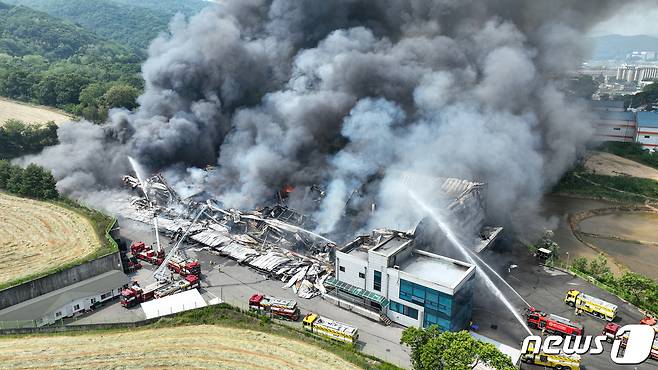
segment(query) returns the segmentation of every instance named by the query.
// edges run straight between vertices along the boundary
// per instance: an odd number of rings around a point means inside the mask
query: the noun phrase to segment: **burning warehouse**
[[[470,315],[470,308],[457,312],[440,312],[436,306],[418,307],[417,302],[400,302],[408,297],[401,293],[402,285],[393,287],[388,281],[399,281],[400,276],[404,277],[404,289],[419,283],[431,296],[450,301],[456,295],[461,302],[469,301],[472,294],[471,280],[474,266],[420,250],[412,233],[378,229],[371,235],[359,237],[338,250],[334,242],[312,231],[317,228],[317,222],[311,217],[281,203],[251,211],[222,208],[213,198],[198,203],[193,197],[182,199],[161,175],[154,175],[141,182],[131,177],[124,177],[125,183],[133,189],[144,187],[130,203],[132,209],[126,217],[149,224],[152,217],[157,217],[160,231],[177,239],[183,229],[189,228],[188,242],[212,253],[233,259],[283,283],[300,297],[307,298],[325,294],[327,287],[333,290],[332,297],[366,306],[364,313],[375,313],[385,321],[392,320],[407,325],[428,325],[435,322],[446,328],[461,328]],[[485,184],[450,178],[434,178],[403,173],[403,182],[423,182],[424,186],[434,189],[445,209],[460,230],[483,230],[485,219]],[[480,245],[495,238],[479,240],[475,236],[471,245],[475,251],[481,250]],[[192,225],[189,217],[202,207],[204,209],[198,223]],[[426,275],[425,271],[433,271],[438,273]],[[311,193],[321,194],[317,189]]]

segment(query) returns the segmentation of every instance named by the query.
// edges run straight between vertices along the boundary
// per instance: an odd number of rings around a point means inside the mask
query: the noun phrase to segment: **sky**
[[[631,7],[632,6],[621,7],[616,15],[612,18],[596,26],[591,32],[591,36],[597,36],[610,34],[629,35],[651,35],[658,36],[658,6],[650,6],[651,1],[646,2],[648,3],[641,6]]]

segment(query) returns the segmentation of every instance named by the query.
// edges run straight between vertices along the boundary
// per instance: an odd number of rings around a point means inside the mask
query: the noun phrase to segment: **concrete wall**
[[[122,271],[120,256],[118,251],[116,252],[65,270],[49,275],[9,288],[0,291],[0,309],[2,309],[39,296],[75,283],[112,270],[117,270]]]
[[[359,276],[360,273],[366,274],[366,270],[367,262],[361,259],[339,251],[336,251],[336,263],[335,272],[337,279],[341,281],[362,289],[366,289],[366,279]],[[340,271],[340,267],[344,267],[345,271]]]
[[[58,325],[56,326],[45,326],[29,328],[1,329],[0,331],[0,335],[10,335],[33,334],[53,333],[60,332],[87,331],[126,328],[135,328],[153,323],[159,320],[161,318],[154,318],[141,321],[125,323],[88,324],[74,324],[63,326]]]
[[[388,285],[388,279],[386,271],[387,269],[388,261],[387,257],[381,255],[377,253],[373,252],[373,250],[368,250],[368,268],[367,275],[366,290],[377,293],[387,298],[386,294],[386,290]],[[381,274],[381,291],[374,290],[374,272],[378,270]]]

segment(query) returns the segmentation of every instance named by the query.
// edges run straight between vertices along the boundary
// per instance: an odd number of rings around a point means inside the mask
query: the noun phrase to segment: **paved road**
[[[586,335],[599,335],[606,322],[588,315],[576,316],[573,309],[563,302],[567,289],[577,289],[618,305],[618,318],[614,321],[622,325],[639,323],[643,316],[637,309],[613,295],[581,279],[560,271],[546,268],[535,264],[532,258],[523,256],[527,255],[509,247],[503,246],[497,250],[488,252],[484,257],[488,261],[500,266],[497,270],[524,299],[531,305],[546,312],[559,315],[584,324]],[[648,360],[642,364],[634,366],[622,366],[613,363],[610,358],[610,352],[611,344],[606,343],[604,353],[598,356],[584,355],[581,363],[584,370],[625,369],[645,369],[658,370],[658,361]],[[523,336],[516,336],[511,329],[511,335],[486,329],[485,334],[508,344],[516,342],[519,349]],[[500,316],[510,316],[505,312],[497,312],[498,308],[493,310],[492,317]],[[509,297],[520,310],[524,305],[520,300]],[[520,267],[508,271],[505,267],[512,263],[516,264]],[[524,364],[524,368],[542,368]],[[532,330],[536,335],[541,333],[537,330]]]

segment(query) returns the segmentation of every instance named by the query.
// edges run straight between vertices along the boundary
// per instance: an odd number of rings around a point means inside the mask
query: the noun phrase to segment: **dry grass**
[[[0,339],[0,362],[3,369],[20,368],[35,368],[42,369],[59,367],[93,369],[122,368],[190,368],[260,369],[357,369],[354,365],[331,353],[310,344],[262,332],[211,325],[196,325],[166,328],[140,329],[130,331],[74,335],[28,336]]]
[[[101,244],[89,220],[73,211],[50,203],[12,196],[4,193],[0,193],[0,266],[0,285],[8,282],[48,271],[89,255],[101,248]]]
[[[9,119],[17,119],[27,123],[34,123],[41,124],[49,121],[53,121],[58,125],[65,121],[73,119],[65,113],[56,109],[47,107],[30,105],[29,104],[13,101],[0,98],[0,125],[4,124],[5,121]]]

